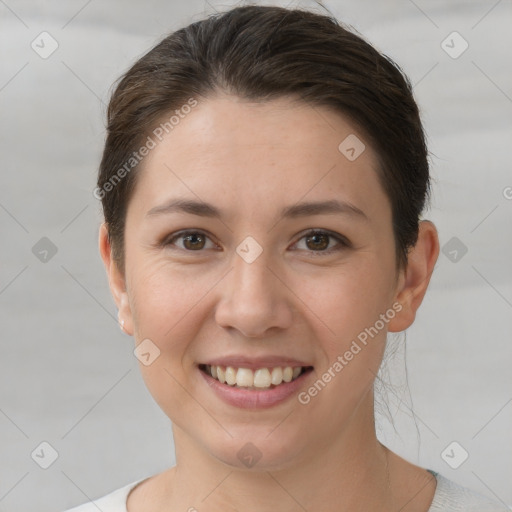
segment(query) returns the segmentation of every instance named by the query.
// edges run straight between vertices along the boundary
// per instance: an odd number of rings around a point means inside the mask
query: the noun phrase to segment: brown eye
[[[176,248],[184,250],[189,252],[196,251],[200,251],[209,247],[206,247],[209,237],[203,233],[199,231],[186,231],[174,235],[164,242],[164,245],[172,248]],[[209,248],[214,245],[210,240],[211,246]],[[181,244],[176,242],[182,240]]]
[[[306,244],[310,249],[317,250],[326,250],[329,245],[329,236],[325,234],[319,233],[320,234],[315,233],[306,237]]]
[[[201,234],[193,233],[195,234],[190,234],[183,237],[183,244],[186,249],[195,250],[202,249],[205,244],[205,237]]]
[[[296,245],[300,244],[304,240],[305,250],[309,253],[315,255],[315,253],[320,253],[328,254],[335,251],[339,251],[345,248],[351,247],[351,243],[342,236],[322,230],[312,230],[307,233],[298,241]],[[334,241],[334,245],[330,243]]]

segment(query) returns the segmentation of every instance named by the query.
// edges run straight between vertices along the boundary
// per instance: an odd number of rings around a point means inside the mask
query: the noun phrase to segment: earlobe
[[[113,260],[111,246],[108,235],[108,229],[106,223],[102,223],[99,232],[99,251],[104,264],[108,279],[111,292],[118,311],[118,315],[119,323],[123,322],[122,327],[123,332],[133,335],[132,316],[124,277],[119,270],[117,263]]]
[[[418,239],[416,245],[409,250],[407,267],[400,276],[401,285],[397,290],[394,300],[400,303],[402,308],[398,314],[388,323],[388,332],[399,332],[405,330],[414,322],[417,311],[422,302],[428,287],[433,270],[439,254],[439,243],[437,231],[434,224],[430,221],[426,220],[422,220],[419,225]]]

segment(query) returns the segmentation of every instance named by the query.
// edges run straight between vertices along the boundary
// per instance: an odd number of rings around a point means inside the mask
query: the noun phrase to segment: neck
[[[211,455],[184,431],[174,424],[173,428],[177,461],[173,474],[172,482],[167,490],[167,506],[174,504],[177,510],[226,511],[246,510],[249,504],[252,511],[262,512],[273,511],[278,503],[280,511],[314,510],[320,512],[336,510],[344,511],[393,510],[393,498],[390,485],[387,450],[376,438],[373,408],[373,392],[369,392],[361,402],[345,428],[335,440],[313,440],[314,449],[300,455],[300,460],[291,461],[287,468],[278,470],[265,468],[240,469],[226,464]]]

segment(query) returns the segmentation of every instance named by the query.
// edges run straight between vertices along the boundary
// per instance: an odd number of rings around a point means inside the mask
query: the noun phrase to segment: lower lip
[[[236,407],[251,409],[258,409],[269,408],[285,401],[298,392],[303,385],[305,380],[312,371],[306,371],[294,380],[288,383],[283,383],[273,388],[261,390],[250,390],[224,384],[217,380],[198,368],[199,372],[214,392],[225,402]]]

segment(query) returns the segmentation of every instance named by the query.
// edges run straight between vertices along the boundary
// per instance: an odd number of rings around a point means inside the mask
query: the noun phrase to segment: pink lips
[[[304,372],[291,382],[280,384],[272,388],[259,390],[245,389],[223,384],[198,368],[199,372],[206,382],[218,397],[226,403],[233,406],[241,408],[257,409],[268,408],[283,402],[292,396],[297,394],[300,389],[304,384],[305,380],[309,377],[310,371]],[[264,362],[260,361],[255,364],[253,359],[249,365],[247,361],[238,360],[231,358],[213,360],[211,364],[219,366],[230,366],[237,367],[254,368],[282,366],[308,366],[304,364],[296,361],[279,359],[279,361],[270,363],[268,357]],[[225,363],[229,360],[229,364]]]

